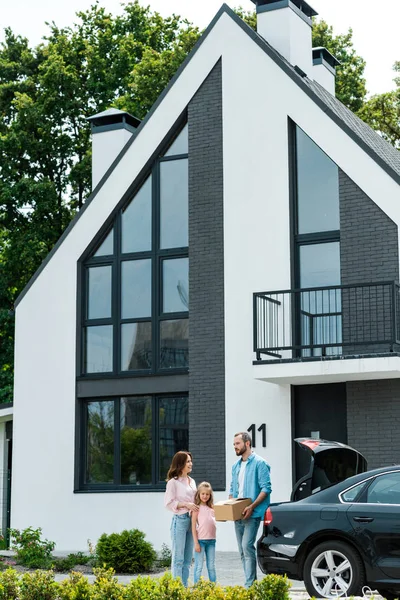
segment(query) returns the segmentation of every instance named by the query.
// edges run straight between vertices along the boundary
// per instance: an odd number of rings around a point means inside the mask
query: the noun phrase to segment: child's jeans
[[[196,584],[199,580],[202,574],[204,559],[204,555],[206,558],[206,563],[208,574],[209,580],[212,582],[216,582],[215,556],[216,540],[214,539],[210,539],[208,540],[198,540],[201,550],[200,552],[195,552],[194,575],[194,583]]]

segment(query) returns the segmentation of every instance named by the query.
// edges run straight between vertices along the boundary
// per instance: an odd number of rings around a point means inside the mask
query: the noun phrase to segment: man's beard
[[[240,449],[236,449],[236,452],[237,456],[242,456],[246,451],[246,447],[244,447]]]

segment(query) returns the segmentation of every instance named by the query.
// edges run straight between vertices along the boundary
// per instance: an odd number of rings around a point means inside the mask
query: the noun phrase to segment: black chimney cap
[[[292,4],[297,7],[300,11],[310,18],[319,14],[307,3],[303,0],[252,0],[252,2],[256,4],[257,7],[271,5],[271,10],[274,8],[284,8]],[[275,7],[272,5],[276,5]]]
[[[314,47],[312,51],[313,64],[316,65],[325,63],[325,66],[329,66],[334,72],[336,67],[341,64],[339,60],[324,47]]]
[[[142,121],[127,112],[113,108],[109,109],[89,117],[87,119],[91,124],[93,133],[113,129],[125,128],[132,131],[135,131]]]

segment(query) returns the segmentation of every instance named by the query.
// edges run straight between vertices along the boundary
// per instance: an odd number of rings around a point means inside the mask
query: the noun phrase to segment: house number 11
[[[263,424],[258,427],[257,431],[262,433],[262,447],[265,448],[267,447],[266,432],[266,424]],[[253,424],[246,430],[251,434],[252,440],[252,447],[255,448],[256,446],[256,426],[257,425]]]

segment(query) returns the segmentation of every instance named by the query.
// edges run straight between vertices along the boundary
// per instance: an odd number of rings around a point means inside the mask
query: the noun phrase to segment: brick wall
[[[189,375],[189,441],[194,460],[193,474],[198,482],[205,480],[210,481],[215,489],[225,489],[225,376],[224,353],[224,281],[223,228],[223,167],[222,124],[222,85],[221,62],[219,62],[207,78],[190,103],[188,109],[189,139],[189,258],[190,262],[189,277],[190,298]]]
[[[340,226],[341,284],[348,284],[382,282],[399,279],[398,227],[345,173],[339,170]],[[374,340],[392,339],[391,325],[392,289],[384,286],[378,288],[374,287],[343,290],[342,297],[343,325],[343,342],[364,342],[353,346],[344,347],[344,354],[365,353],[389,350],[391,346],[365,343]]]
[[[369,469],[392,464],[400,464],[400,437],[399,433],[400,417],[400,379],[354,382],[347,382],[347,415],[348,443],[362,453],[367,459]]]

